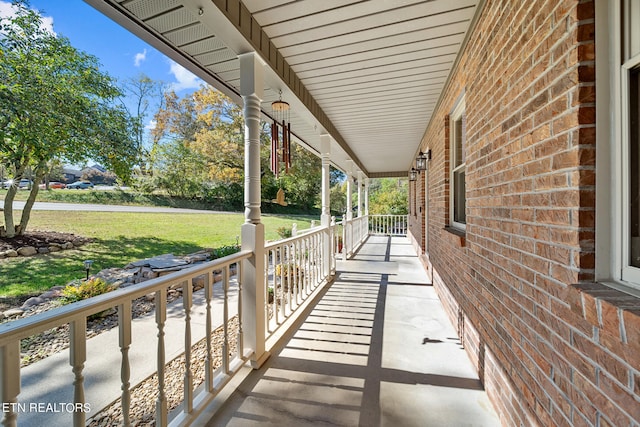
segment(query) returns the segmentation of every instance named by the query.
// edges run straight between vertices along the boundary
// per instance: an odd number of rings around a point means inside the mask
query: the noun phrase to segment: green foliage
[[[276,229],[276,232],[281,239],[292,237],[292,228],[290,227],[281,226]]]
[[[406,215],[408,212],[408,188],[406,179],[392,178],[372,179],[369,190],[369,214],[387,214]]]
[[[41,182],[49,168],[48,164],[54,159],[72,163],[81,163],[90,158],[104,165],[126,181],[138,154],[133,132],[134,124],[130,116],[117,100],[122,94],[111,77],[100,72],[97,58],[75,49],[66,38],[53,34],[43,29],[41,16],[29,8],[29,3],[23,0],[12,3],[17,12],[10,17],[0,17],[0,134],[0,161],[18,180],[23,177],[28,167],[32,169],[35,182]],[[18,226],[14,223],[12,203],[16,189],[12,187],[5,198],[4,210],[5,232],[8,237],[24,232],[30,217],[30,211],[39,187],[34,185]]]
[[[150,192],[159,189],[173,195],[201,200],[228,209],[241,209],[244,202],[243,184],[244,176],[244,121],[241,108],[216,90],[207,86],[182,99],[172,92],[165,94],[165,104],[155,116],[157,125],[152,134],[154,144],[150,169],[153,173],[153,179],[145,178],[138,183],[137,190]],[[283,174],[277,181],[269,171],[270,124],[262,123],[261,142],[262,194],[266,211],[277,212],[309,211],[319,203],[321,178],[320,160],[316,156],[297,144],[292,144],[292,166],[287,174]],[[281,210],[279,206],[269,206],[280,188],[284,189],[289,206]],[[340,173],[334,171],[331,178],[340,179]]]
[[[240,245],[226,245],[214,249],[213,254],[213,259],[216,259],[225,257],[236,253],[240,251]]]
[[[68,304],[110,292],[118,288],[116,286],[107,283],[104,279],[98,278],[92,278],[85,281],[75,281],[66,286],[62,291],[62,299],[63,304]]]

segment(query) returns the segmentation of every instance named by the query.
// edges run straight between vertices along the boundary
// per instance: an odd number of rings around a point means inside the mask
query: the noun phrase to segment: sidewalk
[[[87,360],[83,371],[86,402],[90,404],[91,411],[87,415],[87,419],[121,396],[121,354],[118,342],[118,327],[87,340]],[[20,403],[73,403],[73,375],[69,360],[69,348],[22,369]],[[132,321],[132,344],[129,351],[130,369],[131,374],[130,383],[132,388],[146,378],[156,372],[157,364],[157,329],[154,311]],[[166,363],[184,352],[184,312],[181,298],[167,305],[167,320],[165,326]],[[72,415],[68,413],[49,413],[27,412],[18,415],[18,426],[28,426],[67,427],[72,425]],[[194,344],[205,336],[206,303],[203,290],[193,293],[193,307],[191,313],[192,343]],[[212,330],[223,324],[223,303],[221,282],[214,284],[214,297],[212,301]],[[237,312],[237,282],[232,278],[229,291],[229,317],[233,317]]]

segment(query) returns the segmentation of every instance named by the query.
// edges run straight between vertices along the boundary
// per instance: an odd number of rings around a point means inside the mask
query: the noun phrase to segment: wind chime
[[[271,170],[278,181],[280,173],[280,162],[284,163],[284,172],[288,173],[291,163],[291,135],[290,112],[290,107],[288,103],[282,100],[282,91],[279,92],[280,96],[279,100],[272,102],[272,110],[273,122],[271,128]],[[277,197],[273,202],[286,207],[287,204],[284,199],[284,191],[281,186],[277,193]]]
[[[271,127],[271,169],[277,180],[280,172],[280,162],[284,163],[284,170],[286,174],[291,166],[291,136],[290,113],[290,108],[289,104],[281,99],[282,91],[280,91],[280,99],[276,101],[272,102],[272,107],[273,123]]]

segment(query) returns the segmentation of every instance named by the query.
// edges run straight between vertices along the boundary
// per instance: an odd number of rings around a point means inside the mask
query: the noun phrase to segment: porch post
[[[265,350],[266,313],[265,311],[266,295],[264,276],[264,226],[261,222],[260,124],[261,116],[260,105],[263,95],[264,63],[255,52],[239,55],[240,65],[240,90],[244,104],[245,170],[244,189],[245,223],[241,226],[242,250],[250,250],[254,253],[250,258],[242,262],[242,316],[244,348],[252,351],[250,358],[253,368],[258,369],[270,355]]]
[[[364,198],[365,204],[365,209],[364,213],[365,215],[369,215],[369,190],[370,180],[369,178],[365,178]]]
[[[353,177],[351,167],[347,171],[347,187],[346,210],[346,219],[350,221],[353,219],[352,208],[352,195],[353,191],[352,184],[352,179]],[[351,160],[346,163],[351,163]]]
[[[353,177],[352,172],[352,161],[348,159],[347,163],[348,167],[347,171],[347,186],[346,209],[346,221],[343,221],[343,260],[347,260],[350,255],[352,241],[351,240],[351,222],[353,218],[352,207],[352,192],[353,194],[352,181]]]
[[[357,178],[357,183],[358,187],[357,192],[357,204],[358,202],[357,211],[357,215],[358,217],[362,217],[363,213],[362,212],[362,193],[363,175],[362,171],[358,171]]]
[[[331,259],[333,256],[333,244],[329,227],[331,226],[330,203],[330,137],[327,133],[320,136],[321,161],[322,167],[322,183],[321,187],[322,195],[322,201],[321,224],[323,227],[327,227],[323,245],[323,277],[329,277],[331,268]]]

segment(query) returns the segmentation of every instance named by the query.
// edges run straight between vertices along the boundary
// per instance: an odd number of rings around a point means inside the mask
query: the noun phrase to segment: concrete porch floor
[[[409,241],[402,237],[370,236],[353,260],[338,263],[336,279],[291,334],[283,338],[263,367],[250,373],[207,425],[212,426],[302,426],[311,425],[334,426],[499,426],[499,420],[436,295]]]

